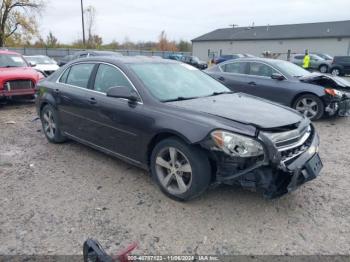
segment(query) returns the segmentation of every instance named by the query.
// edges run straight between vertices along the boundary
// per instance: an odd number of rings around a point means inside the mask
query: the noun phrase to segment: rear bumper
[[[250,190],[260,192],[267,198],[276,198],[295,190],[300,186],[316,178],[319,174],[323,166],[322,162],[318,155],[319,139],[317,133],[314,133],[310,144],[305,152],[300,155],[287,165],[282,161],[277,149],[273,147],[269,146],[268,159],[262,160],[251,167],[237,174],[237,164],[231,161],[229,156],[222,156],[217,162],[217,182],[234,185],[233,184],[239,185]]]
[[[35,90],[34,88],[31,88],[27,89],[17,89],[9,91],[7,90],[0,90],[0,98],[8,97],[21,96],[34,95],[36,91]]]

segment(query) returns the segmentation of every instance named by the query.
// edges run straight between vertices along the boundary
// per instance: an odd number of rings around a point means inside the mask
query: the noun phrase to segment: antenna
[[[238,24],[230,24],[229,26],[233,28],[234,29],[236,27],[238,27]]]

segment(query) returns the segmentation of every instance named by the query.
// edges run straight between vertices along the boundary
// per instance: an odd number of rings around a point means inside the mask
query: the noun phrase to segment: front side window
[[[72,66],[68,75],[66,83],[71,85],[80,87],[84,88],[88,88],[88,85],[91,73],[95,65],[96,64],[78,64]]]
[[[121,86],[128,87],[131,89],[133,88],[127,78],[123,75],[121,71],[116,68],[115,67],[103,64],[100,64],[96,75],[94,87],[94,90],[101,92],[106,93],[109,88],[114,87]]]
[[[245,71],[246,63],[240,62],[236,62],[234,63],[229,63],[222,66],[221,65],[221,69],[225,72],[230,73],[245,74]]]
[[[255,62],[251,62],[250,64],[249,62],[249,75],[260,76],[266,77],[270,77],[275,73],[279,73],[271,67],[265,64]]]

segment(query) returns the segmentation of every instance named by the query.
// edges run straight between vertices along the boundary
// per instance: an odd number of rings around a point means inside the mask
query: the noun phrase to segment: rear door
[[[247,63],[245,62],[229,62],[231,63],[226,63],[220,66],[221,72],[213,73],[212,76],[230,89],[235,92],[245,92],[246,90],[245,85],[246,87],[247,81],[246,69]]]
[[[89,136],[89,132],[91,132],[91,124],[89,120],[89,111],[93,101],[90,101],[88,94],[92,91],[88,89],[91,82],[93,73],[96,66],[96,63],[78,63],[80,64],[75,64],[70,67],[63,73],[58,82],[57,88],[54,92],[58,99],[60,117],[61,121],[62,129],[69,134],[84,140],[88,140]]]

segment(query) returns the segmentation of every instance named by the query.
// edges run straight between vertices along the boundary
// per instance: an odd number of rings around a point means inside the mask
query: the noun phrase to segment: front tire
[[[41,112],[40,117],[41,120],[44,133],[49,142],[54,143],[61,143],[65,141],[66,139],[62,134],[60,128],[59,120],[58,115],[56,110],[53,106],[48,104],[44,106]]]
[[[184,201],[192,199],[203,193],[208,187],[211,181],[211,167],[207,156],[203,150],[187,144],[176,138],[168,138],[158,143],[153,150],[151,157],[151,172],[153,177],[164,194],[173,199],[180,201]]]
[[[317,120],[321,118],[323,116],[325,108],[323,101],[318,97],[315,95],[310,94],[306,94],[297,98],[293,105],[293,108],[298,111],[302,114],[307,117],[311,120]]]
[[[341,70],[338,68],[335,68],[331,69],[330,73],[334,76],[341,76],[342,74]]]

